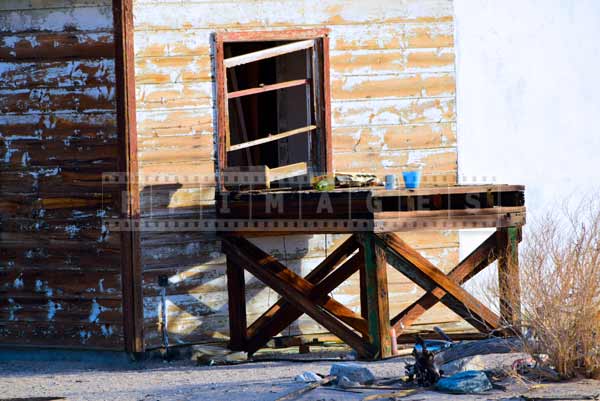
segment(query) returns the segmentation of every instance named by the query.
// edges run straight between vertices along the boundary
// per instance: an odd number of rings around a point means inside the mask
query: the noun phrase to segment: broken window
[[[294,31],[290,33],[282,32],[267,32],[223,33],[217,35],[217,74],[219,137],[219,163],[222,187],[235,186],[228,180],[238,172],[250,172],[263,177],[264,183],[254,183],[253,187],[275,187],[288,186],[292,183],[310,183],[310,176],[329,172],[331,159],[328,152],[330,129],[329,121],[327,39],[325,31],[317,32]]]

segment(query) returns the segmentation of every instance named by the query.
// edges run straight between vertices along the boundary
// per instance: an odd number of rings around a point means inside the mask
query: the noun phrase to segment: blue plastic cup
[[[396,189],[396,184],[397,180],[396,175],[391,174],[385,176],[385,189],[387,190],[391,190]]]
[[[404,171],[403,173],[403,177],[406,189],[415,189],[419,187],[420,186],[421,176],[421,171],[419,170],[416,170],[412,171]]]

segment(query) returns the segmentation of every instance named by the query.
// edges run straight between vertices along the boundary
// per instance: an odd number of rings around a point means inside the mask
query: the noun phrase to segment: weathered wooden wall
[[[110,0],[3,0],[0,6],[0,344],[71,347],[78,348],[123,349],[123,336],[120,246],[119,235],[103,230],[101,218],[119,216],[119,204],[114,187],[102,187],[102,172],[117,171],[118,147],[115,114],[115,84],[112,5]]]
[[[198,0],[136,0],[134,4],[137,109],[140,175],[163,174],[163,180],[155,185],[145,184],[140,187],[143,217],[157,219],[214,214],[215,126],[214,93],[211,36],[217,30],[253,30],[328,27],[331,31],[331,73],[334,164],[335,169],[399,174],[407,162],[425,162],[425,173],[446,176],[453,183],[456,177],[455,80],[452,1],[448,0],[276,0],[246,0],[224,1]],[[142,235],[145,336],[146,347],[157,347],[161,341],[161,300],[158,276],[167,274],[171,282],[167,290],[168,326],[171,343],[225,339],[228,335],[224,258],[220,253],[220,244],[212,233],[179,233],[167,232],[147,232]],[[342,238],[333,236],[307,236],[255,240],[259,245],[304,274],[315,266]],[[409,235],[407,239],[443,268],[450,268],[458,259],[458,237],[454,232]],[[277,295],[248,275],[248,312],[250,321],[277,299]],[[400,274],[389,271],[393,313],[397,312],[421,293]],[[336,298],[355,309],[359,306],[357,277],[333,293]],[[423,323],[456,321],[456,317],[440,307],[423,318]],[[315,333],[323,330],[306,317],[287,333]],[[199,185],[185,176],[209,176]]]

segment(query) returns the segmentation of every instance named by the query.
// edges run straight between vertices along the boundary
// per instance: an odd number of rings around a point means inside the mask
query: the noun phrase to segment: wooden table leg
[[[521,290],[520,287],[518,253],[518,244],[520,240],[521,233],[521,229],[516,227],[509,227],[497,229],[498,271],[500,316],[503,324],[510,326],[516,331],[520,331],[520,312],[521,308],[520,297]]]
[[[358,257],[362,258],[361,265],[359,268],[359,283],[360,307],[361,315],[364,319],[368,321],[368,313],[369,309],[368,308],[367,283],[364,254],[363,248],[361,247]]]
[[[377,351],[376,359],[386,358],[392,356],[391,337],[387,275],[387,265],[385,251],[376,245],[371,235],[361,236],[365,261],[365,274],[364,272],[365,285],[361,287],[361,291],[366,285],[369,330],[372,343]]]
[[[228,300],[229,314],[230,336],[229,349],[237,351],[244,350],[246,342],[247,332],[246,302],[245,297],[245,292],[244,269],[240,266],[236,264],[229,258],[227,258],[227,271]]]

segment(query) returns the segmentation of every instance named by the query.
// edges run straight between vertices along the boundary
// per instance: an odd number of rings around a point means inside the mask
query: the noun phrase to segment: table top
[[[225,229],[240,233],[260,232],[264,235],[281,235],[285,232],[301,232],[305,233],[328,232],[335,233],[365,231],[386,232],[520,226],[525,224],[525,214],[524,185],[463,185],[387,190],[382,187],[337,188],[329,191],[278,189],[234,192],[226,191],[217,193],[217,220],[228,224]]]

